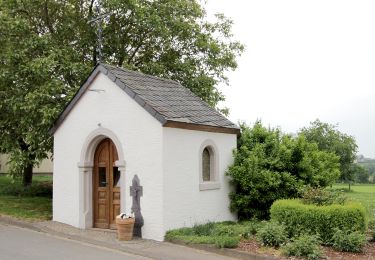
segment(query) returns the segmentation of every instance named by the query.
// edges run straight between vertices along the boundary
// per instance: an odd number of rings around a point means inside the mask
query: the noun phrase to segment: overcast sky
[[[238,61],[240,67],[234,72],[229,73],[230,87],[220,87],[227,99],[224,105],[230,108],[230,119],[235,122],[239,120],[251,123],[260,118],[265,125],[280,126],[284,132],[294,132],[318,118],[325,122],[339,124],[339,129],[355,137],[359,146],[359,153],[375,158],[375,6],[375,0],[316,0],[312,1],[298,0],[207,0],[205,7],[209,15],[220,12],[233,19],[235,23],[233,29],[236,38],[246,45],[246,51]]]

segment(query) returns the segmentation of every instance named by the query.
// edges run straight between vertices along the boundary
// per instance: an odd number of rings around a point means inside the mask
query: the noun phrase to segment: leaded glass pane
[[[99,187],[106,187],[107,183],[106,176],[106,167],[99,167]]]
[[[210,176],[211,168],[210,170],[211,165],[210,160],[210,152],[206,147],[203,151],[202,158],[202,173],[203,181],[210,181]]]
[[[120,170],[119,172],[118,167],[113,167],[113,187],[119,187],[120,174]]]

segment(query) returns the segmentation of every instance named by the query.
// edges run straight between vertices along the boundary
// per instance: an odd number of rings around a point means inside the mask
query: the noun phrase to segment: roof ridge
[[[95,79],[98,74],[102,73],[107,77],[157,120],[161,123],[163,127],[169,127],[203,131],[236,134],[240,133],[239,127],[210,105],[183,85],[176,81],[146,74],[139,71],[135,71],[103,63],[96,65],[92,72],[63,111],[55,122],[54,126],[49,130],[52,135],[61,124]]]
[[[108,64],[106,63],[101,63],[99,64],[105,67],[110,67],[119,70],[123,70],[132,73],[136,73],[141,75],[145,77],[152,78],[157,80],[171,82],[183,87],[179,82],[174,80],[161,77],[148,74],[143,73],[142,71],[136,70],[132,70],[125,68]]]
[[[200,97],[196,95],[193,91],[188,88],[185,87],[178,82],[170,79],[167,79],[151,75],[138,71],[134,71],[124,68],[111,65],[103,63],[104,66],[107,66],[113,68],[117,70],[122,70],[126,71],[130,73],[136,73],[149,78],[152,78],[163,81],[172,82],[176,84],[183,89],[183,91],[187,92],[193,97],[200,101],[202,105],[209,109],[213,112],[218,116],[222,116],[223,117],[227,120],[234,125],[230,120],[229,120],[221,113],[215,108],[211,107],[207,102]],[[125,85],[126,83],[121,80]],[[147,103],[148,103],[145,99],[144,101]],[[140,97],[143,99],[141,96]]]

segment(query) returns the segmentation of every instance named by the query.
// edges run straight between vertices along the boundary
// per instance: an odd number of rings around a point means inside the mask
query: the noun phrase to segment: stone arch
[[[92,166],[95,152],[97,146],[103,139],[108,138],[112,140],[116,147],[119,159],[117,164],[120,164],[117,166],[125,166],[124,154],[123,151],[121,143],[115,133],[107,128],[99,127],[99,128],[90,133],[87,137],[82,147],[80,158],[80,165],[85,166],[85,165]]]
[[[81,228],[89,228],[93,226],[93,195],[92,180],[94,161],[94,154],[99,143],[106,138],[110,138],[115,145],[118,155],[118,159],[115,163],[119,170],[122,177],[120,180],[121,193],[121,206],[120,204],[121,211],[124,211],[125,207],[125,163],[122,145],[117,136],[114,132],[107,128],[99,127],[87,136],[83,144],[80,156],[80,161],[78,162],[79,174],[79,220],[78,226]]]

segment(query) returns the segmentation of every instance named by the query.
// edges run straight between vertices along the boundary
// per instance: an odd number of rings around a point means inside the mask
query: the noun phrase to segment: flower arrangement
[[[122,219],[127,219],[134,218],[134,216],[135,218],[134,213],[128,214],[124,213],[120,213],[120,215],[118,217]]]

